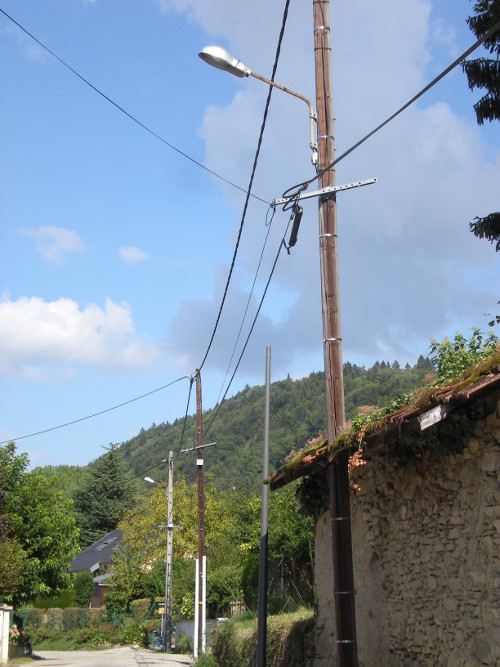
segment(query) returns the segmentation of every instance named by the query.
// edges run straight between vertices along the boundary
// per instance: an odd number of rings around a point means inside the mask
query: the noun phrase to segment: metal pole
[[[195,564],[195,604],[194,627],[194,657],[196,660],[199,656],[199,647],[198,642],[199,638],[199,634],[198,630],[200,623],[199,587],[198,588],[199,572],[199,561],[196,557]]]
[[[172,617],[171,613],[172,601],[172,570],[173,548],[173,452],[169,450],[168,461],[168,474],[167,497],[167,537],[166,560],[165,596],[164,625],[164,637],[163,648],[164,652],[172,650]]]
[[[202,432],[202,407],[201,376],[198,369],[196,375],[197,424],[197,448],[196,452],[198,473],[198,556],[199,564],[197,585],[198,589],[198,646],[199,652],[203,652],[204,641],[203,636],[204,621],[202,620],[203,606],[203,592],[204,588],[203,581],[204,571],[203,564],[203,560],[205,553],[205,515],[203,465]]]
[[[257,667],[266,667],[267,610],[268,557],[268,516],[269,494],[269,485],[264,483],[262,487],[260,544],[259,577],[258,622]],[[262,476],[264,481],[269,477],[269,433],[270,411],[270,380],[271,358],[271,348],[267,345],[266,352],[266,376],[264,430],[263,467]]]
[[[338,269],[337,224],[336,194],[334,193],[319,197],[319,229],[321,284],[328,436],[330,444],[338,437],[345,423],[339,284]],[[333,162],[335,154],[330,33],[329,0],[313,0],[317,119],[318,125],[318,165],[319,171]],[[339,573],[352,570],[352,557],[349,563],[342,562],[346,557],[345,545],[347,538],[350,546],[350,521],[348,516],[338,517],[338,476],[332,463],[329,467],[330,483],[333,560],[337,658],[339,667],[355,666],[357,662],[355,635],[346,636],[346,615],[354,620],[354,606],[351,591],[346,596]],[[319,189],[335,185],[335,171],[332,167],[319,178]],[[348,494],[348,486],[341,489]]]

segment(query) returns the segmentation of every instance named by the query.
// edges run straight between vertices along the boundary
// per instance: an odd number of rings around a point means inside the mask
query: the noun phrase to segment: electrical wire
[[[186,408],[183,423],[183,427],[181,435],[178,449],[177,454],[180,452],[183,441],[187,420],[192,390],[193,383],[196,376],[192,376],[190,379],[190,383],[188,396]]]
[[[243,327],[248,311],[261,265],[271,228],[272,220],[275,214],[275,208],[271,208],[268,210],[272,210],[271,221],[266,222],[267,232],[264,241],[251,289],[249,294],[239,330],[235,341],[230,359],[228,363],[226,371],[217,399],[216,403],[218,403],[222,393],[236,350],[242,331]]]
[[[85,421],[120,408],[147,397],[153,394],[163,390],[179,382],[184,379],[191,379],[187,376],[182,376],[167,384],[134,398],[119,404],[84,417],[79,418],[62,424],[45,429],[29,434],[20,436],[16,438],[11,438],[0,442],[1,445],[8,443],[12,441],[14,442],[50,432]]]
[[[484,36],[479,39],[468,49],[464,52],[444,70],[405,104],[375,128],[329,164],[317,172],[315,176],[297,185],[288,188],[282,195],[283,198],[291,198],[295,197],[308,187],[312,183],[322,176],[326,172],[336,165],[404,111],[433,87],[450,72],[490,37],[500,29],[500,20],[494,26],[487,31]]]
[[[199,370],[203,367],[212,345],[217,330],[233,271],[248,207],[249,200],[251,196],[269,205],[268,202],[252,194],[251,191],[255,174],[272,93],[272,86],[270,86],[253,166],[248,190],[245,190],[210,170],[170,143],[145,125],[90,82],[38,39],[0,7],[0,12],[39,45],[87,85],[130,119],[153,136],[161,141],[169,147],[218,178],[246,193],[246,198],[237,240],[230,269],[215,325],[206,351]],[[161,390],[183,379],[190,379],[190,386],[183,428],[179,448],[181,447],[184,435],[189,407],[193,379],[184,376],[171,383],[123,403],[69,422],[15,438],[0,442],[0,444],[4,444],[12,440],[16,441],[36,436],[69,426],[95,417],[124,406]],[[276,72],[288,13],[289,1],[287,0],[285,6],[272,75],[273,81]]]
[[[213,330],[204,356],[198,368],[201,371],[205,363],[213,343],[227,295],[239,247],[241,237],[246,217],[250,195],[260,153],[264,131],[266,126],[267,117],[273,90],[273,86],[270,84],[267,98],[256,151],[253,164],[251,175],[239,228],[235,247],[231,264],[219,310]],[[290,0],[286,0],[274,63],[272,72],[271,81],[274,81],[275,76],[279,60],[282,42],[287,19]]]
[[[181,155],[230,185],[246,193],[246,199],[235,250],[218,315],[207,350],[200,366],[200,371],[207,358],[220,320],[235,262],[250,196],[254,197],[265,203],[269,203],[251,194],[251,190],[258,160],[272,92],[272,85],[270,87],[253,167],[248,190],[245,190],[210,170],[170,143],[142,123],[92,84],[41,42],[3,10],[0,7],[0,12],[10,20],[38,44],[96,92],[145,130]],[[283,193],[283,198],[294,198],[327,171],[337,164],[394,119],[435,85],[490,37],[500,29],[500,20],[481,38],[461,55],[426,86],[394,113],[310,179],[290,188]],[[190,379],[190,386],[179,450],[183,439],[189,407],[193,379],[185,375],[169,383],[135,398],[84,417],[32,433],[0,441],[0,445],[29,438],[63,428],[98,416],[135,402],[171,386],[184,379]],[[281,242],[260,302],[249,332],[226,390],[205,432],[207,434],[216,418],[231,386],[252,334],[282,249],[285,244],[285,235]],[[289,0],[287,0],[285,8],[273,72],[272,81],[276,72],[286,19],[288,12]],[[230,366],[248,309],[248,303],[229,365]],[[160,466],[165,461],[162,461],[145,472]],[[287,194],[294,190],[298,191],[292,195]]]
[[[220,180],[244,193],[249,194],[245,189],[210,169],[165,139],[156,132],[148,127],[93,84],[32,34],[4,10],[0,7],[0,12],[41,47],[94,91],[144,130],[180,155]],[[252,197],[266,204],[270,204],[267,201],[251,193]]]
[[[141,473],[137,474],[132,477],[132,480],[136,479],[140,477],[140,478],[144,479],[144,475],[149,472],[158,468],[165,463],[167,463],[167,458],[163,459],[158,463],[148,468]]]
[[[286,246],[285,238],[290,224],[290,219],[280,242],[278,250],[268,279],[250,329],[239,357],[227,387],[221,401],[217,407],[208,426],[204,431],[204,436],[206,436],[218,415],[222,405],[227,395],[243,357],[249,342],[259,315],[273,275],[281,252],[282,248]]]
[[[327,171],[351,153],[363,143],[395,118],[441,80],[445,76],[500,28],[500,22],[497,22],[490,30],[471,47],[462,54],[457,59],[416,95],[387,119],[331,163],[321,170],[312,178],[298,185],[288,189],[282,196],[297,200],[300,193]],[[228,392],[247,346],[271,279],[282,247],[286,245],[284,236],[281,244],[261,301],[248,336],[230,381],[227,387],[221,402],[218,406],[204,434],[208,432],[217,416],[223,402]],[[288,195],[289,191],[296,191],[293,195]]]

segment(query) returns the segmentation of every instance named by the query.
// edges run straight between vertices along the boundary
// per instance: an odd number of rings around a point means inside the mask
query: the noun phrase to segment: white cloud
[[[119,254],[122,260],[127,264],[135,264],[149,259],[149,255],[137,247],[131,246],[129,247],[121,247],[119,250]]]
[[[158,359],[159,350],[152,342],[136,333],[130,309],[127,304],[116,304],[107,298],[104,309],[94,304],[82,308],[74,301],[65,297],[51,303],[36,297],[23,297],[14,302],[4,298],[0,305],[0,374],[27,377],[40,380],[50,375],[70,372],[75,365],[86,365],[104,370],[119,371],[148,368]]]
[[[63,263],[67,255],[77,252],[82,252],[85,248],[83,241],[76,231],[53,226],[42,226],[37,229],[25,228],[20,230],[20,234],[32,238],[35,242],[37,250],[45,260],[59,264]]]

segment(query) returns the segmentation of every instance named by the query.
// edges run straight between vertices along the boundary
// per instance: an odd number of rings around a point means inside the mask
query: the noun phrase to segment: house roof
[[[80,553],[71,563],[70,570],[74,572],[88,571],[93,572],[99,569],[99,567],[106,566],[110,564],[112,560],[112,556],[113,552],[123,539],[123,531],[117,530],[113,530]]]
[[[362,457],[368,459],[372,456],[387,449],[388,445],[394,443],[403,436],[424,430],[440,422],[453,412],[488,393],[500,389],[500,352],[496,354],[471,369],[459,379],[445,386],[422,388],[408,404],[389,414],[385,414],[361,431],[350,430],[344,433],[332,443],[325,441],[308,449],[303,450],[267,479],[272,491],[306,475],[312,475],[329,465],[341,452],[352,451],[361,451]]]

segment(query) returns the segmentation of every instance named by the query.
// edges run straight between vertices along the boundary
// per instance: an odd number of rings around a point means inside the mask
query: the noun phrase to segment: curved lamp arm
[[[230,73],[240,78],[248,76],[252,76],[295,97],[304,101],[309,106],[310,128],[310,146],[313,153],[311,160],[315,166],[318,159],[318,152],[317,143],[315,140],[315,122],[317,122],[317,116],[311,103],[308,98],[265,77],[254,72],[243,63],[233,56],[224,48],[217,46],[207,46],[198,54],[200,58],[209,64],[217,68]]]

